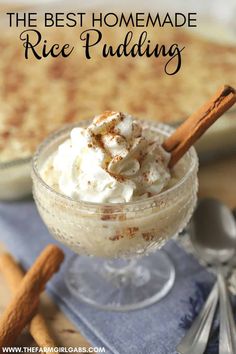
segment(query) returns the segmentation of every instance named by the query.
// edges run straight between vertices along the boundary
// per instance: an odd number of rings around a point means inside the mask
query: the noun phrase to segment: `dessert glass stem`
[[[104,263],[104,274],[113,284],[117,286],[121,286],[126,285],[130,283],[137,285],[135,286],[140,286],[146,284],[150,279],[150,272],[145,266],[139,265],[137,259],[133,259],[131,260],[114,260],[108,261]]]
[[[67,285],[72,293],[79,299],[84,301],[100,309],[116,311],[123,311],[139,309],[157,302],[165,296],[173,286],[175,277],[175,270],[173,265],[167,254],[163,251],[159,250],[149,255],[129,260],[122,259],[108,260],[94,257],[80,256],[75,256],[70,259],[68,266],[68,272],[65,278]]]

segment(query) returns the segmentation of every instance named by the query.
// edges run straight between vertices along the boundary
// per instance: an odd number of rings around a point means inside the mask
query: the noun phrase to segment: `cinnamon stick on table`
[[[171,157],[169,163],[169,168],[173,167],[186,152],[218,118],[230,108],[236,101],[236,92],[234,88],[225,84],[223,87],[219,88],[215,95],[194,113],[182,124],[178,127],[174,133],[163,142],[163,147],[166,151],[171,153]]]
[[[0,319],[0,348],[7,346],[12,346],[23,329],[29,322],[36,313],[39,302],[39,298],[40,294],[44,289],[47,282],[55,272],[57,272],[64,258],[64,254],[61,249],[54,245],[48,245],[40,255],[25,276],[20,285],[15,295],[7,307]]]
[[[16,262],[10,254],[5,253],[0,256],[0,271],[4,276],[8,284],[10,289],[13,294],[17,292],[18,287],[24,277],[24,273],[20,266]],[[29,330],[32,336],[39,347],[44,348],[52,348],[57,347],[56,343],[55,343],[50,334],[45,320],[42,313],[38,312],[32,319],[29,326]]]

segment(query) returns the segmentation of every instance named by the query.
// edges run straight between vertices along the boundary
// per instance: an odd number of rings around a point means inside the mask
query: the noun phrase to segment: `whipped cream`
[[[137,121],[130,115],[119,112],[114,112],[108,111],[94,118],[93,122],[86,128],[77,127],[71,130],[70,138],[60,145],[55,153],[46,163],[42,171],[42,177],[49,184],[65,195],[77,200],[101,203],[118,203],[127,202],[160,193],[168,184],[171,178],[170,172],[168,168],[169,155],[161,146],[159,134],[150,134],[149,129],[143,127],[141,122]]]

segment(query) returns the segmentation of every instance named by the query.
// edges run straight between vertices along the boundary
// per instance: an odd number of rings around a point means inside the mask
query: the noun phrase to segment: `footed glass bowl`
[[[112,204],[104,204],[76,201],[57,192],[45,183],[41,177],[40,172],[43,165],[48,157],[55,152],[58,146],[69,137],[71,129],[76,126],[88,126],[88,121],[79,124],[66,127],[48,137],[40,146],[33,159],[32,177],[34,198],[40,214],[52,235],[79,255],[72,258],[69,262],[66,282],[70,289],[78,298],[99,308],[124,311],[140,308],[151,304],[160,299],[169,292],[174,282],[175,274],[174,267],[167,254],[162,251],[158,251],[167,240],[176,235],[186,226],[193,212],[197,197],[198,182],[197,178],[198,162],[196,151],[192,147],[185,155],[179,165],[181,175],[174,185],[157,195],[133,202]],[[164,138],[174,131],[168,126],[145,121],[143,124]]]

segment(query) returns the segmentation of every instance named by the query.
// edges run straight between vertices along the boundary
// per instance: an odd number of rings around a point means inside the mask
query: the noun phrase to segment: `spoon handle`
[[[219,296],[220,298],[220,329],[219,350],[219,354],[227,354],[236,353],[236,330],[235,321],[234,321],[232,308],[230,302],[228,290],[226,285],[225,278],[221,270],[219,270],[218,275]]]
[[[189,330],[178,345],[176,349],[178,353],[183,354],[203,354],[205,351],[207,345],[212,324],[216,308],[218,301],[218,287],[216,283],[212,289],[205,303],[197,317]]]

